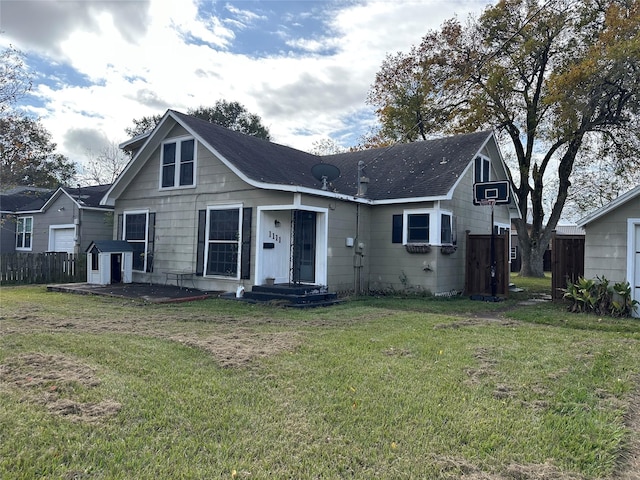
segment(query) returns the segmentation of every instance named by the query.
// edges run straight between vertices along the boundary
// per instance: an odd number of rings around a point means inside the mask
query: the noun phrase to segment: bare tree
[[[329,155],[343,153],[348,150],[342,147],[334,140],[330,138],[324,138],[313,142],[312,147],[309,152],[316,155]]]
[[[16,102],[19,98],[23,96],[31,90],[32,84],[31,78],[24,63],[22,54],[12,46],[10,46],[0,53],[0,114]]]
[[[97,152],[91,150],[87,151],[87,161],[82,173],[78,175],[79,182],[86,185],[93,185],[98,184],[100,185],[113,183],[126,166],[130,158],[124,151],[119,148],[117,142],[111,141],[110,143]]]

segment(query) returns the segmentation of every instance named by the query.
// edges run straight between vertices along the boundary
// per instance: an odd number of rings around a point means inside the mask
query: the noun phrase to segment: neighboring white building
[[[578,226],[585,229],[585,278],[605,277],[609,281],[616,282],[627,281],[631,286],[632,298],[640,302],[640,186],[621,195],[609,203],[578,221]],[[640,312],[635,311],[637,317]]]

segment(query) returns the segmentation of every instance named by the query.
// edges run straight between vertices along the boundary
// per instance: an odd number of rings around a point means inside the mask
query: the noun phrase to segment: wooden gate
[[[556,235],[554,232],[551,242],[551,261],[552,283],[552,297],[554,300],[563,298],[563,293],[561,289],[566,288],[568,281],[575,283],[579,277],[584,276],[584,257],[585,237],[582,235]]]
[[[467,234],[466,245],[465,295],[491,295],[491,234]],[[499,235],[494,235],[497,286],[496,295],[508,296],[509,280],[509,232]]]

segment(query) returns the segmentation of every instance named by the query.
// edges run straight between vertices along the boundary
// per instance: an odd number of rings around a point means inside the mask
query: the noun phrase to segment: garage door
[[[50,251],[61,252],[74,253],[74,249],[75,243],[74,239],[75,235],[75,228],[51,228]]]

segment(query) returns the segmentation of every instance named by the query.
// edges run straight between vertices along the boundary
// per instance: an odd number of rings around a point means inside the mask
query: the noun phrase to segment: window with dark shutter
[[[155,235],[155,227],[156,213],[149,213],[148,222],[147,248],[146,257],[146,272],[149,273],[153,272],[154,245]]]
[[[392,215],[392,243],[402,243],[403,237],[403,214]]]
[[[249,279],[250,277],[251,240],[252,207],[248,207],[243,209],[242,232],[241,261],[241,279]]]
[[[196,268],[196,276],[202,276],[204,272],[205,243],[206,233],[206,224],[207,210],[199,210],[198,215],[198,230],[197,245]]]

